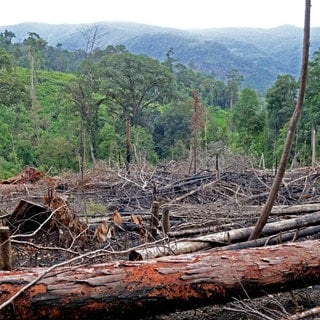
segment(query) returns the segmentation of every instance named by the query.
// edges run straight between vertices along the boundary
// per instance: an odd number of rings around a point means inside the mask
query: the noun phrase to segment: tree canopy
[[[32,33],[21,43],[13,43],[14,34],[7,30],[0,34],[0,125],[2,150],[0,154],[1,172],[4,176],[26,165],[32,165],[53,170],[79,170],[79,164],[89,166],[101,161],[119,165],[133,161],[159,161],[189,159],[192,140],[194,109],[193,92],[198,92],[199,105],[203,111],[203,123],[198,129],[200,151],[209,155],[211,146],[220,143],[233,150],[259,159],[261,155],[265,156],[267,166],[271,167],[281,151],[289,118],[295,105],[297,94],[297,81],[292,75],[281,74],[263,96],[251,88],[242,88],[243,76],[235,69],[230,70],[228,78],[223,81],[215,79],[213,74],[207,75],[182,64],[174,58],[174,48],[168,48],[165,61],[161,62],[146,56],[132,54],[122,45],[102,47],[92,40],[96,30],[90,31],[86,49],[72,52],[62,49],[61,44],[51,48],[40,35]],[[318,107],[320,103],[319,88],[319,51],[316,51],[309,63],[309,79],[305,101],[305,106],[292,155],[302,163],[309,163],[311,158],[310,129],[319,127]]]

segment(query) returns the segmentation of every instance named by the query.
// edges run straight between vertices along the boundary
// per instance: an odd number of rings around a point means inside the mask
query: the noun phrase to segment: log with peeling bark
[[[237,242],[246,241],[249,237],[254,227],[249,227],[245,228],[235,229],[229,231],[225,231],[198,237],[191,239],[183,239],[175,241],[170,241],[163,244],[152,245],[141,249],[132,250],[129,255],[129,260],[143,260],[174,254],[178,254],[189,253],[209,249],[213,247],[222,246]],[[294,218],[266,224],[262,231],[261,236],[263,237],[273,235],[283,231],[305,227],[320,224],[320,212],[317,212],[305,215]]]
[[[320,284],[320,240],[314,240],[268,247],[229,251],[218,251],[212,250],[205,252],[185,255],[164,257],[147,261],[118,261],[106,264],[71,267],[58,267],[51,271],[44,268],[29,268],[8,272],[0,271],[0,319],[95,319],[133,319],[211,304],[221,304],[236,298],[261,296],[267,293],[277,292]],[[31,285],[8,304],[8,299],[40,275],[41,279]]]
[[[236,250],[256,247],[268,245],[273,245],[282,243],[290,241],[295,241],[298,239],[319,234],[320,236],[320,226],[314,226],[301,229],[297,229],[293,231],[283,232],[276,235],[261,238],[249,241],[242,242],[229,245],[223,247],[223,250]]]

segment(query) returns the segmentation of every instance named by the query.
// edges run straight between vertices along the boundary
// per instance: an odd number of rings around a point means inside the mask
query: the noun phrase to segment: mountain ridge
[[[270,29],[258,28],[216,28],[181,30],[183,29],[168,28],[130,22],[101,22],[86,24],[51,24],[28,22],[9,26],[0,26],[0,33],[6,29],[15,33],[17,42],[21,42],[27,37],[29,32],[34,32],[47,41],[49,45],[55,46],[59,43],[63,45],[63,48],[71,51],[85,48],[82,31],[93,26],[99,26],[99,31],[103,35],[101,48],[111,45],[125,45],[128,50],[135,54],[143,54],[162,61],[166,58],[166,54],[171,47],[174,52],[174,59],[197,70],[214,75],[216,79],[224,81],[228,72],[236,68],[244,77],[243,85],[255,88],[260,92],[264,92],[275,80],[278,74],[288,73],[298,78],[301,62],[301,51],[303,35],[303,29],[295,26],[285,25]],[[310,55],[320,47],[320,27],[311,29],[311,38]]]

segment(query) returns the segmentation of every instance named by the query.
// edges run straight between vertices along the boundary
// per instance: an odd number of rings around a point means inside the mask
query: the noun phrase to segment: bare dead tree
[[[86,25],[81,28],[80,32],[85,42],[85,49],[84,49],[88,56],[89,57],[91,56],[94,51],[94,50],[99,49],[104,42],[107,33],[103,31],[103,27],[100,25],[95,24],[91,25]]]
[[[304,34],[303,46],[302,63],[300,78],[299,93],[297,102],[289,124],[289,127],[282,155],[277,173],[275,177],[274,181],[267,200],[264,206],[260,216],[252,233],[249,238],[249,240],[253,240],[258,238],[263,228],[267,221],[277,195],[281,185],[282,180],[284,175],[290,152],[294,135],[300,116],[302,112],[307,78],[307,74],[309,54],[310,32],[310,22],[311,0],[306,0],[305,3]]]
[[[193,91],[194,107],[194,113],[191,120],[192,133],[193,137],[193,150],[192,158],[190,166],[190,170],[193,162],[193,173],[196,173],[197,169],[198,155],[200,132],[201,128],[203,125],[203,114],[199,99],[199,92],[195,90]]]

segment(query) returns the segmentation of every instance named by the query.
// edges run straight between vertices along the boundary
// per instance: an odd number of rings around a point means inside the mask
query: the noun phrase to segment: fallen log
[[[171,189],[177,191],[186,189],[193,185],[199,185],[203,183],[204,182],[212,180],[214,176],[212,172],[208,170],[205,170],[208,172],[199,172],[195,174],[194,175],[174,182],[168,186],[163,187],[168,189]],[[160,188],[159,190],[163,189],[164,188]]]
[[[314,240],[268,247],[229,251],[219,251],[211,250],[206,252],[177,256],[164,257],[147,261],[117,261],[113,263],[75,267],[58,267],[53,270],[42,268],[29,268],[8,272],[0,271],[0,309],[1,319],[90,319],[95,317],[105,319],[137,319],[142,317],[198,307],[203,305],[227,303],[235,298],[252,297],[319,284],[320,280],[320,240]],[[17,296],[14,301],[8,301],[15,293],[38,278],[38,280],[24,290],[23,294]]]
[[[32,167],[26,166],[20,173],[13,177],[7,179],[1,180],[0,179],[0,184],[19,184],[30,183],[34,183],[38,181],[46,176],[43,172],[36,169]]]
[[[320,226],[314,226],[312,227],[308,227],[302,230],[298,229],[293,231],[286,232],[282,232],[273,236],[265,237],[249,241],[242,242],[229,245],[223,247],[222,250],[236,250],[256,247],[268,245],[274,245],[279,244],[290,241],[295,241],[298,239],[318,234],[320,234]]]
[[[189,253],[209,249],[214,247],[227,245],[236,242],[246,241],[249,237],[254,228],[253,225],[252,227],[236,229],[216,233],[191,239],[183,239],[175,241],[170,241],[163,244],[164,245],[158,244],[143,248],[144,249],[132,250],[129,254],[129,260],[144,260],[173,254],[177,255],[178,254]],[[273,235],[279,232],[320,224],[320,212],[316,212],[314,213],[298,217],[291,219],[283,220],[266,224],[262,231],[261,236],[262,237]]]
[[[303,214],[313,212],[320,211],[320,203],[310,203],[308,204],[295,205],[287,206],[273,206],[272,211],[271,209],[271,214],[276,215],[298,214]],[[246,206],[242,209],[244,210],[253,211],[253,212],[260,213],[263,207],[261,206]]]

